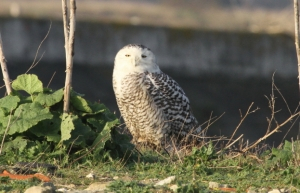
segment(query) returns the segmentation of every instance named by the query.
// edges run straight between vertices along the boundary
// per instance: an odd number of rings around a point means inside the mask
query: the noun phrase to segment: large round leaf
[[[22,74],[24,75],[19,75],[15,81],[13,81],[12,85],[13,89],[18,90],[23,90],[30,94],[31,95],[34,93],[38,92],[42,92],[43,90],[43,85],[41,81],[40,81],[36,75],[32,74]]]

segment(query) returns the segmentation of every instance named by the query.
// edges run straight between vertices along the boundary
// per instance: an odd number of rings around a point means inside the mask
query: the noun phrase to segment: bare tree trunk
[[[12,88],[10,83],[10,79],[6,63],[6,61],[3,50],[1,34],[0,35],[0,60],[1,66],[3,77],[5,84],[8,96],[12,91]]]
[[[300,55],[299,38],[299,7],[298,0],[294,0],[294,12],[295,28],[295,41],[297,57],[298,65],[298,73],[299,89],[299,93],[300,91]]]
[[[76,1],[74,0],[70,0],[70,12],[69,25],[67,22],[67,5],[65,0],[62,0],[63,15],[64,27],[65,41],[66,61],[66,77],[65,81],[64,98],[64,110],[63,108],[64,113],[69,113],[70,96],[70,92],[72,85],[72,80],[73,60],[74,50],[75,30],[76,18],[75,20],[76,5]],[[69,32],[68,29],[68,25],[69,27]]]

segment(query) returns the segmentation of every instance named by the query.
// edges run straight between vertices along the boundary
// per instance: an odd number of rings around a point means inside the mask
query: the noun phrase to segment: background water
[[[257,34],[242,32],[230,33],[226,32],[158,27],[124,25],[126,24],[77,22],[73,78],[73,87],[77,92],[85,94],[86,98],[90,100],[103,102],[110,109],[119,114],[112,88],[112,73],[114,57],[118,50],[128,43],[141,43],[151,48],[156,55],[158,63],[164,72],[172,76],[181,86],[189,97],[195,115],[200,123],[204,123],[211,117],[219,116],[225,113],[220,119],[209,128],[207,135],[211,136],[216,135],[230,136],[247,110],[250,104],[254,102],[253,109],[260,108],[254,113],[250,114],[241,126],[236,135],[244,134],[244,138],[252,141],[264,135],[268,127],[267,119],[271,116],[268,100],[272,91],[272,74],[276,72],[274,77],[275,83],[284,97],[275,91],[276,101],[276,120],[280,123],[287,119],[298,106],[299,100],[296,59],[293,38],[285,34]],[[50,20],[16,19],[0,19],[0,27],[2,35],[5,53],[12,80],[27,70],[33,61],[38,47],[49,29]],[[55,76],[48,87],[55,89],[63,88],[65,75],[64,52],[64,43],[62,25],[60,21],[53,20],[49,35],[40,48],[36,58],[42,58],[38,65],[28,73],[36,73],[46,86],[55,72]],[[292,125],[292,121],[280,130],[283,131],[275,134],[267,140],[267,144],[280,143],[289,129],[289,135],[285,138],[297,137],[299,129],[299,121]],[[0,91],[5,95],[3,87]]]

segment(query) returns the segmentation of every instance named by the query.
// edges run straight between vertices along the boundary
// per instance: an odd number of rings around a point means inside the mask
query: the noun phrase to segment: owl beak
[[[135,57],[134,59],[134,63],[136,67],[139,63],[140,61],[140,58],[139,57]]]

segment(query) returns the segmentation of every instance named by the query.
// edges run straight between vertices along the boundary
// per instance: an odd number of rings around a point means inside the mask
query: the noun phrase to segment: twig
[[[207,123],[207,125],[201,132],[203,133],[208,130],[209,127],[222,117],[225,113],[224,111],[218,118],[217,116],[213,117],[212,118],[212,113],[213,113],[212,111],[209,119],[209,120],[203,123],[201,126]]]
[[[275,82],[273,85],[275,90],[277,91],[286,105],[288,112],[289,110],[290,115],[294,114],[292,112],[292,111],[291,111],[289,106],[286,100],[283,95],[279,89],[276,85]],[[297,112],[297,110],[293,111],[295,112]]]
[[[48,84],[47,83],[47,88],[48,88],[54,77],[56,73],[56,71],[55,71],[52,76]]]
[[[248,108],[248,109],[245,115],[243,117],[241,114],[242,117],[240,122],[239,123],[231,136],[231,137],[227,143],[226,146],[230,143],[234,136],[237,131],[241,125],[248,115],[258,110],[259,109],[258,107],[255,109],[251,111],[250,111],[254,103],[253,101]]]
[[[283,143],[283,142],[288,134],[295,124],[296,122],[297,124],[297,120],[300,118],[298,116],[293,122],[292,124],[282,139],[281,143]]]
[[[217,152],[217,154],[218,154],[224,150],[229,148],[230,147],[243,137],[243,134],[241,135],[235,140],[230,144],[228,146],[227,144],[225,148]]]
[[[119,169],[116,170],[118,171],[125,167],[126,163],[128,163],[128,161],[133,153],[133,150],[132,152],[131,150],[129,155],[127,153],[128,153],[128,151],[127,149],[123,157],[119,162],[118,160],[118,165],[116,166],[119,166]],[[127,155],[128,155],[127,157],[126,155]],[[126,161],[125,159],[126,157]]]
[[[19,113],[14,119],[12,123],[11,124],[11,119],[13,115],[12,114],[12,109],[10,110],[10,114],[6,129],[4,134],[3,137],[0,149],[0,154],[1,156],[2,149],[4,144],[5,138],[6,135],[9,130],[10,126],[11,126],[18,120],[20,116],[22,111],[23,111],[22,107]]]
[[[64,98],[64,110],[63,108],[64,113],[69,113],[70,95],[70,91],[72,84],[72,76],[73,62],[74,48],[75,30],[75,26],[76,22],[75,18],[76,6],[76,1],[74,0],[70,0],[70,18],[69,22],[70,30],[68,34],[67,27],[67,21],[66,16],[67,12],[66,10],[67,6],[65,0],[62,0],[63,12],[64,30],[65,36],[68,35],[65,38],[66,61],[66,77],[65,81]]]
[[[73,146],[76,141],[81,135],[78,135],[72,142],[71,144],[67,155],[69,156]]]
[[[2,151],[5,139],[6,136],[9,128],[10,126],[11,119],[12,115],[12,111],[11,110],[10,114],[7,126],[5,130],[1,144],[0,151],[0,156],[2,153]]]
[[[299,93],[300,91],[300,55],[299,38],[299,9],[298,0],[294,0],[294,12],[295,28],[295,41],[297,57],[298,65],[298,73],[299,89]]]
[[[1,66],[3,77],[5,84],[8,96],[12,91],[12,88],[10,83],[10,79],[6,63],[6,61],[3,51],[2,41],[1,34],[0,35],[0,60]]]
[[[282,123],[278,125],[277,126],[276,128],[261,138],[259,139],[253,144],[249,147],[242,150],[244,152],[248,151],[248,150],[253,148],[254,147],[262,141],[266,139],[271,135],[279,130],[279,128],[280,128],[285,125],[285,124],[289,122],[295,117],[300,115],[300,112],[297,113],[291,116],[286,120]]]
[[[45,53],[46,52],[43,52],[39,59],[38,58],[38,62],[37,60],[36,62],[38,54],[40,49],[42,45],[49,35],[52,25],[52,21],[51,20],[49,28],[46,35],[45,36],[39,45],[36,52],[35,57],[33,62],[29,68],[25,73],[26,74],[40,62],[43,57]]]
[[[267,134],[269,133],[272,126],[272,123],[273,121],[278,122],[275,119],[275,100],[273,92],[273,88],[272,91],[272,93],[269,99],[265,94],[266,99],[267,98],[269,105],[270,110],[271,108],[271,116],[269,119],[267,116],[268,127],[266,133]]]
[[[177,156],[179,159],[180,163],[183,163],[181,158],[179,154],[175,143],[174,140],[171,139],[172,144],[175,152]],[[167,153],[168,153],[168,152],[167,151]]]

